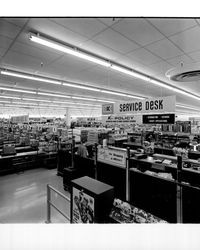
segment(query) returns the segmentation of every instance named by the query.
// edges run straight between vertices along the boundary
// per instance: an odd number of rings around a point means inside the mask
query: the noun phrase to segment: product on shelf
[[[115,198],[114,200],[112,209],[110,213],[110,218],[120,223],[167,223],[167,222],[151,214],[128,203]]]

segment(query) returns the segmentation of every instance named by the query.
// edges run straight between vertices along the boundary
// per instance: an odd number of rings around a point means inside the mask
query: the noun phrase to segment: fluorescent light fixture
[[[63,82],[56,80],[54,80],[46,78],[36,76],[32,76],[27,74],[15,72],[5,70],[1,70],[1,74],[6,75],[17,77],[21,78],[28,79],[36,81],[45,82],[55,84],[60,84]]]
[[[48,39],[44,38],[41,36],[30,33],[30,37],[29,38],[32,42],[36,42],[37,43],[62,52],[65,53],[87,60],[92,62],[103,66],[108,67],[110,66],[110,63],[107,61],[93,56],[85,53],[81,51],[76,48],[72,48],[55,42]]]
[[[31,105],[34,106],[32,105],[36,106],[38,104],[34,103],[30,103],[16,102],[11,102],[13,103],[23,105]]]
[[[96,101],[96,99],[92,98],[79,97],[73,96],[70,98],[75,99],[85,100],[92,101]]]
[[[192,93],[190,93],[182,89],[177,88],[169,85],[170,84],[164,83],[163,83],[155,79],[151,79],[150,76],[145,76],[147,75],[137,72],[136,72],[131,69],[124,67],[126,66],[116,64],[105,59],[102,59],[97,56],[89,55],[91,54],[82,51],[77,48],[72,47],[63,45],[61,44],[45,38],[41,36],[30,33],[30,35],[29,39],[34,42],[38,43],[53,49],[76,56],[83,59],[99,64],[106,67],[110,67],[112,69],[117,71],[134,77],[157,85],[162,87],[184,95],[195,99],[200,100],[200,96],[198,96]],[[112,94],[119,95],[119,94],[113,92]],[[92,89],[89,89],[94,91],[93,87]]]
[[[63,95],[59,94],[55,94],[43,92],[38,92],[39,95],[51,96],[56,97],[69,98],[71,98],[71,96]]]
[[[10,103],[10,101],[6,101],[4,100],[2,101],[0,100],[1,103]]]
[[[199,97],[193,94],[177,88],[166,84],[161,82],[157,80],[151,79],[150,82],[161,87],[163,87],[173,91],[184,95],[187,96],[191,97],[195,99],[200,100],[200,95]]]
[[[200,110],[198,109],[193,107],[180,104],[176,104],[176,107],[184,108],[194,110],[196,110],[200,112]]]
[[[126,98],[127,94],[120,93],[112,91],[102,90],[101,91],[102,93],[113,94],[113,95],[124,96],[125,96]]]
[[[100,92],[101,90],[97,88],[84,86],[82,85],[83,86],[74,84],[66,83],[64,81],[63,86],[66,86],[76,88],[82,89],[89,90],[97,92]]]
[[[126,95],[126,96],[131,98],[143,100],[147,98],[141,97],[140,97],[132,95]]]
[[[2,87],[0,87],[0,90],[3,90],[10,91],[23,93],[36,94],[36,91],[23,90],[14,88]]]
[[[66,104],[70,104],[77,105],[75,104],[79,105],[92,106],[93,107],[94,106],[101,107],[101,105],[97,105],[82,103],[74,102],[70,102],[56,101],[51,101],[54,103]]]
[[[132,71],[121,66],[116,65],[112,64],[111,67],[111,69],[113,69],[122,73],[123,73],[127,74],[136,78],[138,78],[145,81],[149,81],[150,78],[139,73]]]
[[[16,99],[20,100],[21,98],[20,97],[8,96],[0,96],[0,98],[6,98],[11,99],[15,99],[18,100]]]
[[[116,102],[110,101],[99,99],[95,100],[99,102],[111,103],[115,103]]]
[[[31,101],[44,102],[50,102],[52,101],[41,99],[43,100],[39,99],[27,98],[22,98],[22,100]]]

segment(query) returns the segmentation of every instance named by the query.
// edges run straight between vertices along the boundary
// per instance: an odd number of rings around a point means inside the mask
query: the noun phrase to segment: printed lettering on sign
[[[170,96],[166,97],[161,97],[149,99],[144,100],[134,101],[119,102],[115,103],[114,108],[114,114],[122,114],[120,115],[127,114],[141,114],[150,113],[169,112],[175,112],[175,105],[176,99],[175,101],[175,96]]]

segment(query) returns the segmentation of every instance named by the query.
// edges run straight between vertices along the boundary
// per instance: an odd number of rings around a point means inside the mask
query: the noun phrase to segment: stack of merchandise
[[[167,222],[147,212],[143,210],[133,206],[126,202],[124,202],[119,199],[114,199],[113,206],[110,215],[111,218],[116,221],[120,223],[167,223]]]
[[[3,145],[4,137],[4,131],[3,127],[0,127],[0,145]]]
[[[90,130],[88,133],[88,136],[87,141],[89,144],[93,144],[98,143],[98,132],[94,130]]]
[[[15,145],[16,144],[5,144],[4,146],[3,144],[2,155],[11,155],[16,154]]]

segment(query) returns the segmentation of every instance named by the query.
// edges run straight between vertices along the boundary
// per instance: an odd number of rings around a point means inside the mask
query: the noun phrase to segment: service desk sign
[[[118,114],[116,115],[123,114],[135,114],[156,113],[160,113],[175,112],[175,103],[176,101],[175,96],[169,96],[165,97],[160,97],[143,100],[139,100],[135,101],[129,100],[131,101],[118,102],[114,104],[104,104],[102,107],[102,113],[103,115],[110,114]]]
[[[102,148],[100,147],[98,148],[97,161],[102,162],[104,163],[113,165],[118,166],[125,168],[126,166],[126,158],[127,154],[126,151],[122,150],[115,149],[109,148]]]

